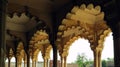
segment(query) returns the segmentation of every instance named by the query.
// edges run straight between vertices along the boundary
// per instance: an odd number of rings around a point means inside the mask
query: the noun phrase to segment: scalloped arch
[[[104,33],[107,31],[109,31],[109,28],[104,20],[104,12],[101,11],[101,7],[99,6],[94,6],[93,4],[89,4],[87,7],[85,4],[83,4],[79,7],[80,6],[74,6],[72,10],[65,16],[67,17],[62,20],[62,24],[59,26],[58,30],[56,43],[58,46],[58,48],[59,52],[65,54],[63,53],[67,54],[70,44],[75,40],[72,40],[71,38],[79,36],[82,38],[88,39],[91,44],[91,49],[94,46],[95,49],[97,46],[101,46],[98,44],[102,44],[98,42],[101,42],[103,40],[108,33]],[[98,40],[100,36],[102,36],[103,34],[104,38],[100,38],[100,40]],[[98,45],[94,45],[94,41],[95,43],[97,39],[97,41]]]

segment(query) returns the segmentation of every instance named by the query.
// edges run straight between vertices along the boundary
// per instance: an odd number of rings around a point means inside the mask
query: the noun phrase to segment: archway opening
[[[51,49],[50,54],[50,56],[49,67],[53,67],[53,49]],[[57,67],[61,67],[60,64],[60,59],[59,50],[57,53]]]
[[[8,58],[6,58],[5,63],[5,67],[8,67]]]
[[[90,47],[90,44],[88,40],[82,39],[80,37],[78,40],[76,40],[72,43],[72,45],[70,46],[69,53],[67,58],[67,66],[70,67],[71,65],[79,66],[84,64],[90,62],[89,64],[89,66],[93,64],[91,63],[93,61],[93,53]],[[91,63],[91,64],[90,63]]]
[[[43,67],[44,60],[43,59],[41,51],[38,53],[38,58],[37,67]]]
[[[109,33],[109,35],[105,38],[103,51],[102,52],[102,59],[101,57],[102,61],[102,66],[105,67],[103,66],[110,67],[114,67],[114,55],[113,42],[113,38],[112,33],[113,32]]]
[[[14,67],[15,67],[15,61],[16,63],[15,57],[12,57],[11,60],[11,65],[9,66]]]

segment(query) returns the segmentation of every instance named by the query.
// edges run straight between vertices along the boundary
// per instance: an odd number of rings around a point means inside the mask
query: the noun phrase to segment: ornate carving
[[[84,4],[83,4],[79,7],[80,6],[75,6],[71,11],[71,13],[69,13],[66,15],[66,19],[63,19],[62,24],[59,26],[58,31],[58,35],[57,33],[58,39],[57,37],[56,43],[58,46],[59,51],[61,56],[64,57],[68,55],[68,51],[70,46],[72,42],[78,38],[78,35],[81,39],[82,38],[88,39],[91,45],[90,46],[92,50],[96,52],[97,50],[99,54],[97,56],[101,55],[100,52],[102,51],[103,47],[103,43],[105,38],[109,33],[110,32],[110,28],[109,28],[104,20],[104,12],[101,12],[101,7],[99,6],[95,6],[95,9],[93,5],[94,4],[90,4],[87,6]]]
[[[9,56],[8,56],[10,60],[14,55],[13,50],[11,47],[9,51]]]
[[[41,51],[42,55],[44,59],[47,58],[45,59],[49,59],[50,55],[50,51],[52,48],[52,46],[50,44],[49,37],[45,30],[39,30],[35,33],[34,34],[29,43],[30,43],[29,47],[29,51],[33,61],[37,61],[37,57],[39,52]]]

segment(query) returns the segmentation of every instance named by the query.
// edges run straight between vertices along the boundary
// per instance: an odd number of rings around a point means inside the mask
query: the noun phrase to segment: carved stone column
[[[61,67],[64,67],[64,60],[63,59],[65,58],[61,57]]]
[[[8,67],[11,67],[11,60],[10,62],[11,58],[8,58]]]
[[[67,57],[64,57],[64,67],[67,67]]]
[[[21,67],[22,59],[19,55],[17,58],[17,67]]]
[[[26,65],[27,61],[24,61],[24,67],[26,67]]]
[[[93,51],[94,55],[94,67],[98,67],[98,52],[97,51]]]
[[[18,60],[16,56],[15,58],[15,67],[19,67],[17,65]]]
[[[27,52],[27,67],[30,67],[30,56]]]
[[[120,22],[119,22],[114,25],[113,34],[114,46],[114,63],[115,67],[119,67],[120,65]]]
[[[94,56],[94,67],[101,67],[101,57],[102,49],[104,48],[96,47],[94,48],[92,48]]]
[[[36,67],[36,57],[33,53],[32,58],[32,67]]]
[[[47,60],[44,56],[44,67],[47,67]]]
[[[32,59],[32,67],[35,67],[35,61],[36,60]]]
[[[5,18],[6,14],[5,16],[6,10],[6,6],[7,0],[0,0],[0,67],[5,67],[5,50],[6,46],[5,41]]]
[[[102,52],[101,49],[98,53],[98,66],[101,67],[102,67],[101,58],[102,53],[101,55]]]
[[[26,54],[24,54],[24,58],[23,59],[24,63],[24,67],[26,67],[27,62],[27,58]]]
[[[47,63],[46,61],[47,64],[47,67],[49,67],[49,59],[47,59]]]
[[[57,47],[54,43],[53,46],[54,44],[53,49],[53,67],[57,67]]]
[[[61,67],[67,67],[67,56],[69,54],[60,54],[61,56],[60,55],[61,59]],[[65,55],[66,55],[66,56],[62,56]]]

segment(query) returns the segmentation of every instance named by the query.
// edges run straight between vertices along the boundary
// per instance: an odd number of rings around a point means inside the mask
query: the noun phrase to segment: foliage
[[[106,60],[102,60],[102,67],[106,67],[107,65],[107,61]]]
[[[113,58],[107,58],[106,60],[102,60],[102,67],[108,67],[111,61],[112,62],[114,63],[114,62]]]
[[[92,60],[88,60],[84,53],[82,54],[77,56],[76,63],[77,63],[79,67],[91,67],[89,66],[93,65],[93,61]],[[107,63],[111,62],[109,61],[114,62],[113,58],[107,58],[107,60],[102,60],[102,67],[108,67],[109,65]]]
[[[93,61],[87,59],[85,55],[86,54],[80,54],[82,55],[78,55],[77,58],[76,63],[77,63],[79,67],[89,67],[91,63],[92,65]]]
[[[107,61],[113,61],[113,58],[107,58]]]

